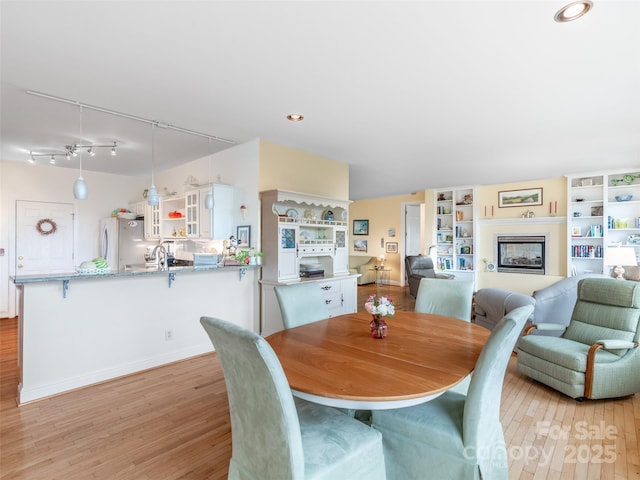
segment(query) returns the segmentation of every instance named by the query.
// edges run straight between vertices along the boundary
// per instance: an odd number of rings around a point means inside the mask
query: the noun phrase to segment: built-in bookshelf
[[[608,274],[611,266],[605,264],[605,250],[608,245],[629,245],[635,247],[636,257],[640,257],[640,171],[618,171],[579,175],[568,177],[568,210],[567,214],[568,274],[599,273]]]

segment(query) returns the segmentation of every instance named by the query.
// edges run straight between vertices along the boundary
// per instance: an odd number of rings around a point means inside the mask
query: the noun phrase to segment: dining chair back
[[[280,308],[284,326],[287,329],[328,318],[329,314],[327,304],[317,283],[313,282],[302,282],[300,283],[285,285],[279,285],[274,287],[275,294]]]
[[[419,285],[416,297],[415,307],[415,311],[421,313],[429,313],[451,317],[466,321],[470,321],[471,317],[473,293],[473,282],[458,280],[453,280],[444,282],[440,280],[431,278],[422,278]],[[469,375],[451,389],[452,391],[466,395],[471,379],[471,375]]]
[[[473,282],[458,280],[453,280],[445,282],[431,278],[423,278],[420,282],[416,296],[415,307],[415,312],[425,313],[429,313],[452,317],[467,321],[471,321],[471,316],[473,292]]]
[[[429,478],[484,479],[508,480],[508,461],[503,431],[499,418],[502,388],[507,365],[514,345],[533,307],[523,306],[508,313],[496,326],[489,337],[478,358],[467,396],[449,391],[429,402],[406,408],[386,410],[376,410],[372,412],[372,426],[382,433],[387,474],[387,478],[410,480],[424,479],[427,471]]]
[[[385,479],[385,472],[381,436],[378,432],[335,409],[303,401],[295,402],[281,364],[269,344],[261,336],[229,322],[209,317],[201,317],[200,321],[211,340],[221,363],[228,395],[232,435],[232,454],[229,466],[228,478],[234,480],[257,479]]]

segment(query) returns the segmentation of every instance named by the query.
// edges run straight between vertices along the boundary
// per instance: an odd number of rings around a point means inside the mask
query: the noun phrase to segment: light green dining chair
[[[430,278],[423,278],[420,282],[416,296],[416,300],[414,310],[420,313],[429,313],[451,317],[466,321],[471,321],[471,316],[473,293],[473,282],[458,280],[452,280],[444,282],[441,280]],[[471,379],[470,374],[450,390],[466,395]]]
[[[280,308],[284,326],[287,329],[328,318],[329,314],[328,308],[319,286],[316,282],[302,282],[288,285],[279,285],[274,287],[275,294]]]
[[[380,433],[333,408],[307,402],[295,402],[280,362],[269,344],[259,335],[226,321],[209,317],[201,317],[200,321],[211,340],[222,365],[229,402],[232,434],[232,455],[229,466],[228,478],[234,480],[261,479],[296,480],[309,479],[320,480],[385,479],[385,467]]]
[[[376,410],[372,412],[372,426],[382,433],[388,480],[422,480],[426,478],[463,480],[474,479],[508,480],[508,461],[502,426],[499,419],[502,388],[506,369],[514,345],[534,307],[524,306],[511,311],[495,327],[482,350],[477,362],[467,396],[449,391],[429,402],[410,407],[390,410]]]

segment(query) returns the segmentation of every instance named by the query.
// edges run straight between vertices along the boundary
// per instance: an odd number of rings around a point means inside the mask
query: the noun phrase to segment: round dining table
[[[300,398],[325,405],[350,409],[387,409],[409,406],[425,402],[437,397],[460,382],[472,372],[490,331],[476,324],[445,316],[396,310],[395,317],[385,319],[388,326],[387,337],[380,339],[370,336],[371,315],[365,312],[342,315],[277,332],[265,337],[279,359],[294,395]]]

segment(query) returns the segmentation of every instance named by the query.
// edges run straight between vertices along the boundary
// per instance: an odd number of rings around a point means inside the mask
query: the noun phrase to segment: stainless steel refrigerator
[[[144,264],[145,260],[144,256],[147,251],[147,247],[155,245],[156,242],[146,240],[144,234],[144,221],[142,218],[134,219],[126,219],[117,217],[101,218],[100,225],[100,255],[107,260],[110,269],[114,271],[125,271],[125,265],[138,264],[136,265]]]

